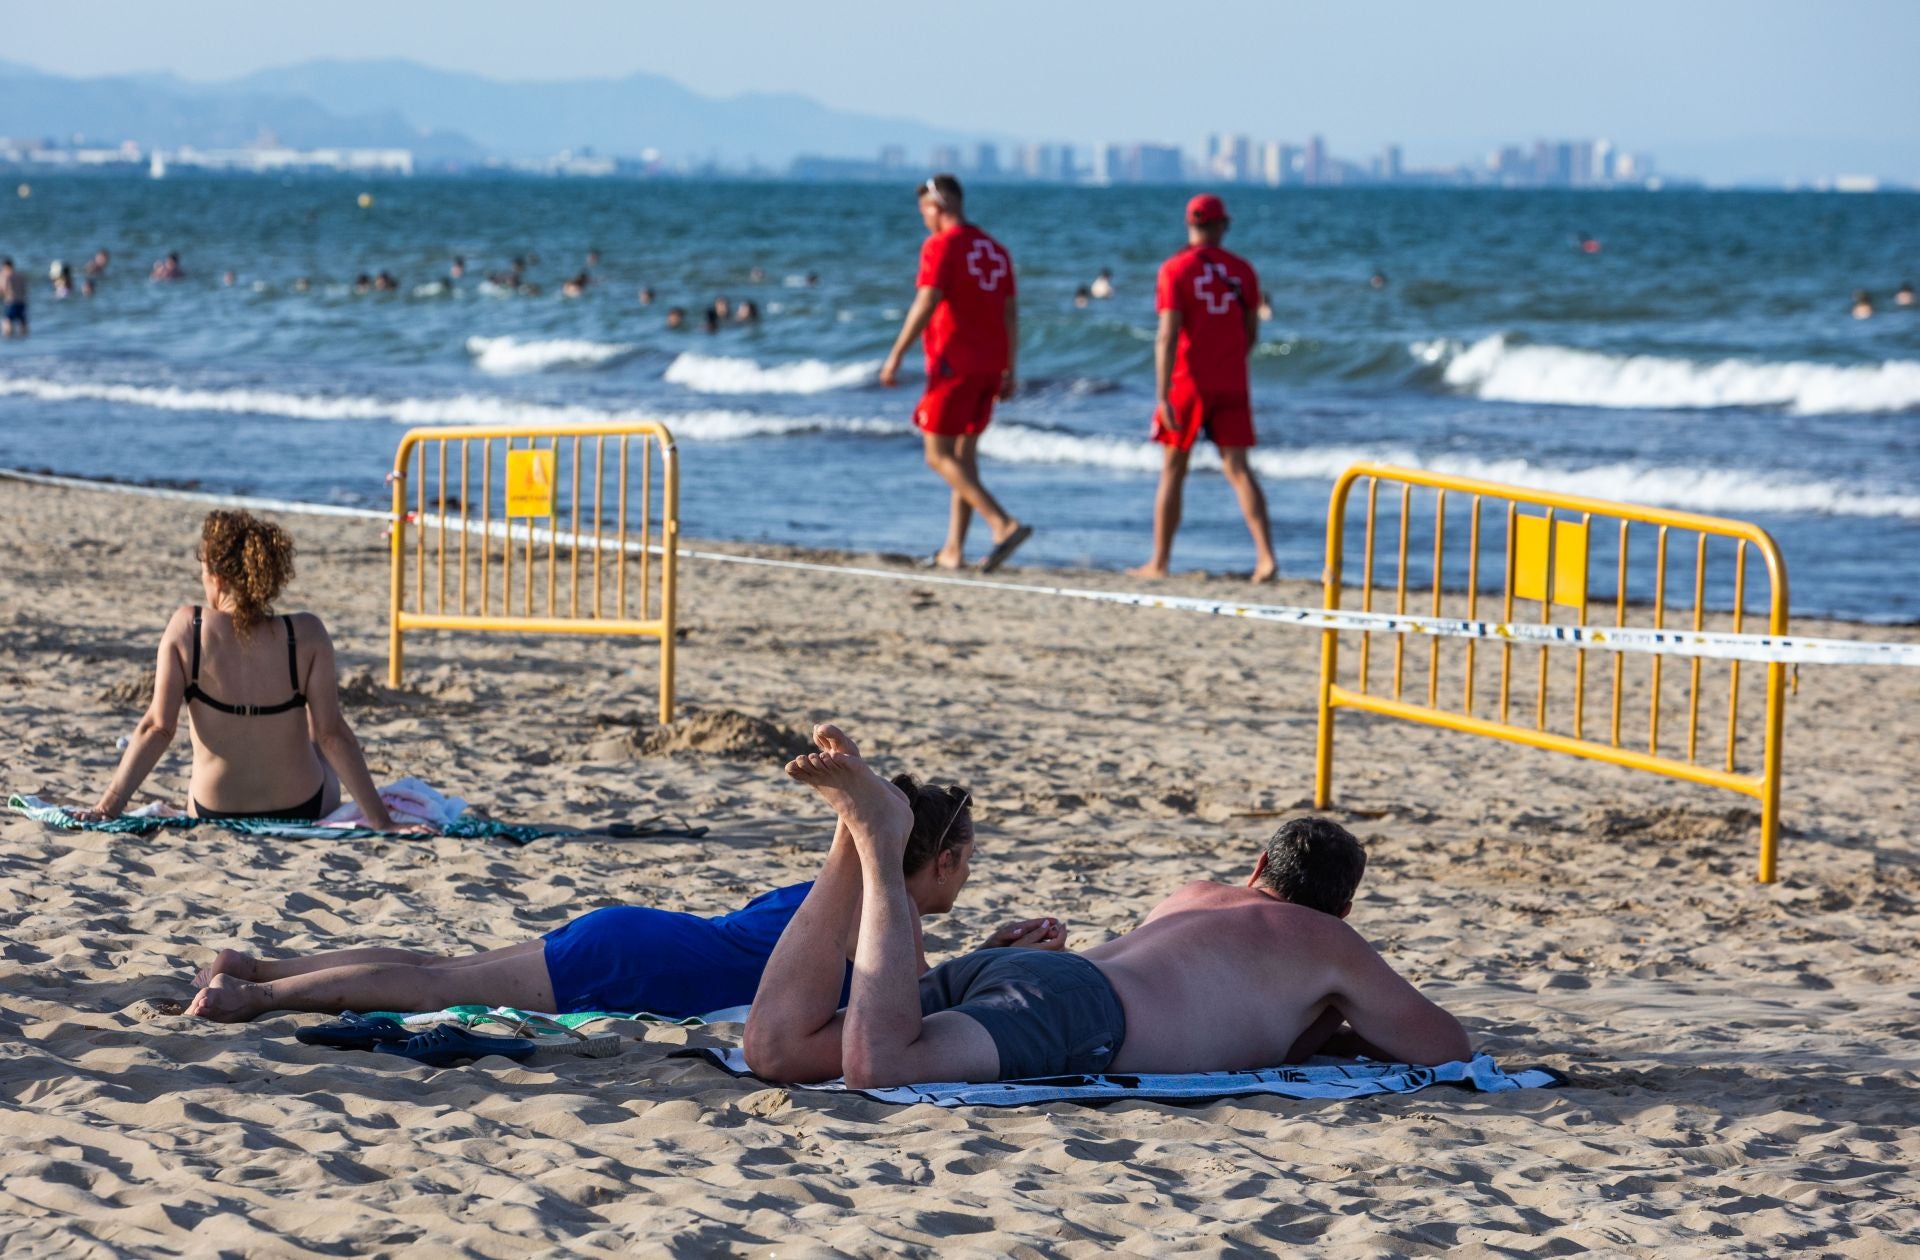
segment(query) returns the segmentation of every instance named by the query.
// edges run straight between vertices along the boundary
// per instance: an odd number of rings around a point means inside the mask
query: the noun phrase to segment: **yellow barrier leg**
[[[1328,630],[1323,636],[1315,776],[1314,803],[1315,809],[1327,809],[1331,803],[1332,757],[1335,716],[1332,701],[1332,693],[1337,657],[1337,634]]]
[[[1777,877],[1777,857],[1781,784],[1781,770],[1784,717],[1786,665],[1774,661],[1768,665],[1767,704],[1762,771],[1764,786],[1761,801],[1761,840],[1757,879],[1764,884],[1774,883]]]
[[[391,560],[390,565],[389,652],[389,686],[395,688],[402,686],[403,657],[401,613],[404,596],[405,534],[405,487],[403,466],[395,470],[393,484],[393,517],[390,529]],[[403,448],[403,457],[410,452]]]

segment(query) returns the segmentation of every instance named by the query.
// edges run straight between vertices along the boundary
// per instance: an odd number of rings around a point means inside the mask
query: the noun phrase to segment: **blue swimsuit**
[[[810,881],[761,894],[739,910],[711,918],[639,906],[606,907],[591,912],[546,935],[544,954],[559,1013],[583,1011],[645,1012],[679,1019],[751,1003],[774,946],[811,887]]]

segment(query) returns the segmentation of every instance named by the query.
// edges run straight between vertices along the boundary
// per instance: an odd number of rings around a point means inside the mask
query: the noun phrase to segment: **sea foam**
[[[663,380],[701,394],[814,394],[869,384],[877,379],[879,362],[837,364],[811,359],[765,366],[751,359],[690,353],[681,353],[668,367]]]
[[[1705,361],[1654,355],[1622,355],[1555,346],[1517,343],[1496,334],[1467,345],[1450,341],[1416,342],[1409,348],[1417,359],[1440,366],[1446,386],[1487,400],[1630,409],[1699,409],[1738,406],[1783,408],[1797,414],[1896,412],[1920,407],[1920,361],[1892,360],[1877,364],[1841,365],[1799,361],[1770,362],[1735,359]]]
[[[620,343],[606,343],[575,339],[521,340],[511,336],[468,337],[466,348],[478,370],[497,375],[513,375],[537,372],[564,367],[591,367],[615,361],[634,352],[638,347]]]

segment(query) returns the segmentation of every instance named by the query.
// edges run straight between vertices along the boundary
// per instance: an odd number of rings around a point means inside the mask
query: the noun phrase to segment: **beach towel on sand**
[[[443,1022],[458,1022],[468,1027],[527,1018],[555,1023],[570,1028],[580,1028],[598,1021],[614,1020],[647,1022],[691,1026],[723,1022],[745,1023],[749,1008],[742,1006],[713,1011],[699,1016],[675,1017],[646,1012],[593,1011],[555,1014],[523,1011],[518,1008],[477,1005],[456,1005],[434,1012],[370,1012],[370,1016],[392,1018],[411,1027],[423,1027]]]
[[[838,1080],[799,1088],[856,1094],[885,1103],[908,1105],[1013,1107],[1063,1101],[1093,1104],[1129,1099],[1169,1102],[1199,1102],[1256,1095],[1270,1095],[1299,1099],[1348,1099],[1383,1093],[1411,1093],[1434,1084],[1454,1084],[1486,1093],[1565,1085],[1565,1076],[1545,1067],[1506,1073],[1488,1055],[1480,1054],[1471,1059],[1432,1067],[1318,1058],[1302,1065],[1241,1072],[1077,1075],[990,1083],[925,1083],[892,1088],[852,1090]],[[674,1056],[704,1059],[736,1077],[752,1077],[740,1050],[693,1047],[674,1052]]]
[[[173,807],[149,804],[113,820],[83,822],[64,807],[35,796],[9,796],[7,809],[58,829],[145,835],[165,830],[213,826],[242,834],[289,838],[376,838],[400,835],[368,828],[358,806],[348,801],[317,822],[241,818],[199,819]],[[394,820],[401,825],[426,825],[442,836],[467,839],[497,838],[519,844],[573,829],[510,824],[475,815],[461,798],[444,796],[417,778],[408,777],[380,789],[382,798]]]

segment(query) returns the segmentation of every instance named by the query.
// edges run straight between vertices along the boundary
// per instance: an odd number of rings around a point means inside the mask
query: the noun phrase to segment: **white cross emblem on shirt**
[[[1205,302],[1208,312],[1217,315],[1229,311],[1235,288],[1225,266],[1219,263],[1208,262],[1203,264],[1202,274],[1194,280],[1195,295]]]
[[[982,290],[991,292],[995,290],[1008,269],[1008,262],[1003,252],[988,238],[976,238],[973,243],[967,258],[967,269],[979,282]]]

